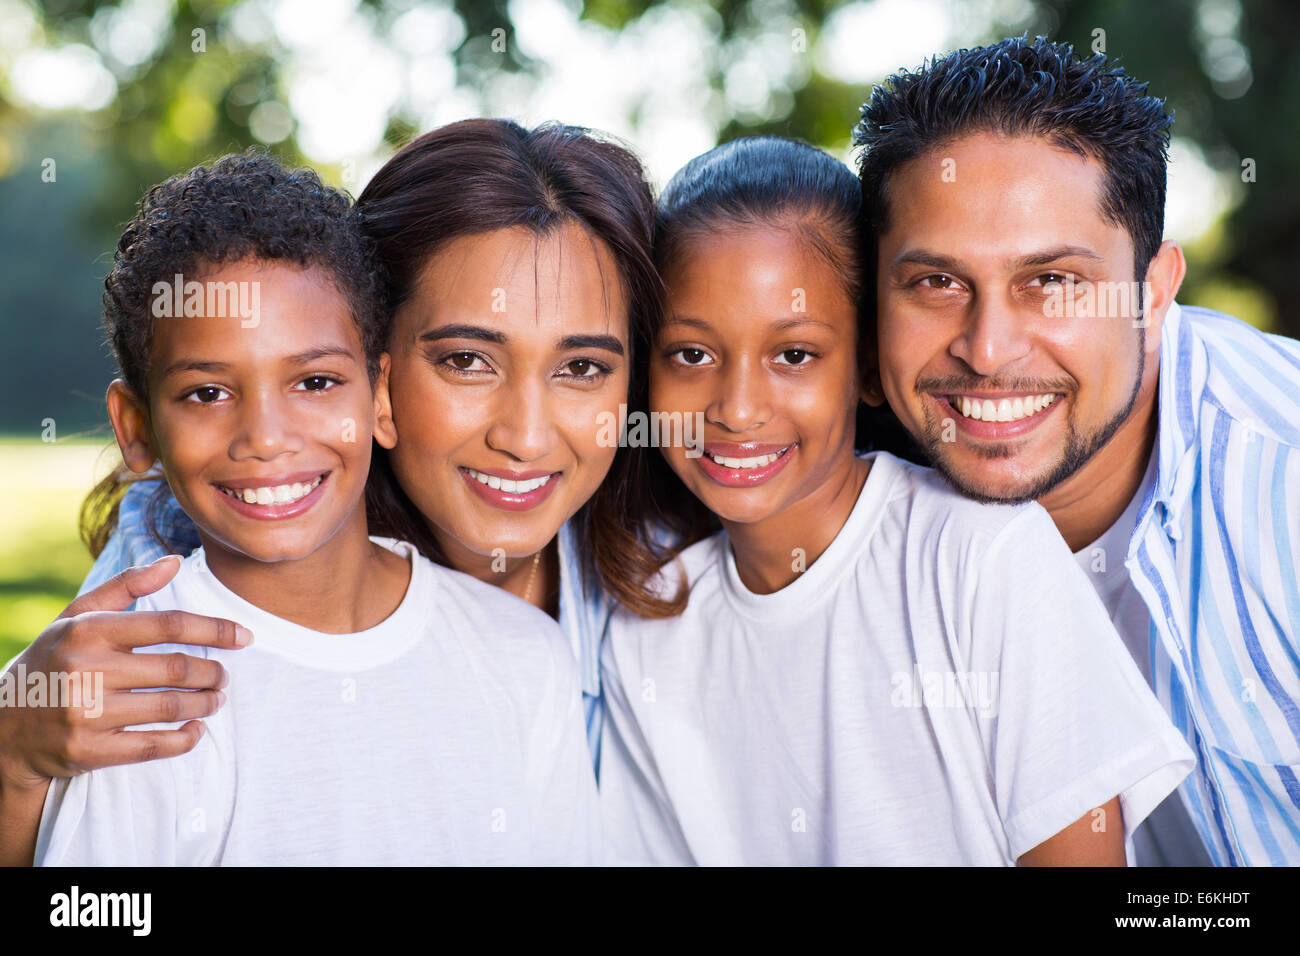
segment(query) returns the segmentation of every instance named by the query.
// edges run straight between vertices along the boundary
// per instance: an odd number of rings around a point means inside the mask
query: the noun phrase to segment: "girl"
[[[718,517],[724,531],[684,550],[679,563],[691,590],[685,613],[670,621],[616,613],[604,651],[609,719],[600,787],[607,842],[620,862],[715,864],[905,864],[1124,863],[1124,838],[1189,771],[1193,759],[1126,655],[1092,589],[1041,508],[980,506],[956,494],[934,473],[882,452],[854,455],[855,417],[862,389],[858,183],[844,165],[807,145],[771,138],[737,140],[703,155],[678,172],[661,198],[655,250],[670,297],[651,358],[651,408],[706,417],[703,455],[663,449],[678,484],[660,489],[658,519],[672,521],[682,487]],[[677,580],[666,568],[660,586]]]
[[[161,461],[165,479],[202,541],[165,590],[143,600],[148,609],[230,614],[257,632],[256,644],[238,654],[214,651],[232,673],[228,700],[195,750],[172,761],[101,769],[52,788],[36,856],[40,864],[373,864],[589,862],[598,839],[573,660],[555,623],[534,607],[419,556],[409,544],[367,536],[364,494],[372,441],[389,448],[396,440],[391,404],[379,374],[379,325],[371,246],[360,235],[346,197],[325,188],[313,173],[287,171],[268,158],[231,156],[153,188],[124,235],[106,284],[105,323],[124,377],[109,388],[109,412],[126,467],[142,474]],[[170,718],[164,697],[150,694],[156,719]],[[229,289],[253,307],[231,315]],[[184,297],[184,315],[166,308]],[[398,731],[386,744],[379,728]]]
[[[638,367],[662,295],[649,250],[654,207],[640,165],[628,151],[577,128],[553,125],[527,130],[505,120],[470,120],[427,133],[404,148],[373,178],[358,204],[366,233],[376,241],[394,308],[384,369],[400,438],[393,449],[379,451],[370,492],[374,531],[413,541],[428,556],[516,594],[558,618],[578,661],[592,765],[598,761],[601,713],[597,647],[615,598],[649,614],[672,613],[675,605],[634,585],[660,559],[652,543],[641,539],[624,506],[636,482],[633,451],[600,445],[598,417],[644,401],[644,378]],[[143,482],[120,501],[119,521],[83,589],[83,596],[23,654],[28,670],[101,670],[115,706],[98,719],[56,710],[0,712],[0,858],[28,860],[35,817],[31,795],[53,777],[95,767],[184,752],[192,746],[225,678],[220,667],[191,661],[182,677],[130,654],[130,648],[169,638],[152,614],[87,616],[85,611],[120,610],[170,577],[167,568],[143,568],[112,581],[110,576],[171,551],[186,553],[196,545],[192,525],[158,482]],[[177,731],[122,732],[151,718],[132,688],[200,688],[202,692],[164,691],[179,719],[189,721]],[[188,615],[179,619],[184,643],[231,647],[232,624]],[[146,530],[150,523],[163,527],[165,546]]]

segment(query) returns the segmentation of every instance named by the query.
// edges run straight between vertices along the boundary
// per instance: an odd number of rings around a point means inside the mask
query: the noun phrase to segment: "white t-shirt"
[[[412,578],[399,608],[375,628],[352,634],[322,634],[273,616],[238,597],[210,574],[201,549],[191,554],[168,587],[139,601],[139,610],[179,609],[233,619],[254,631],[254,643],[239,651],[173,646],[143,649],[148,653],[179,650],[220,660],[230,674],[226,705],[207,721],[207,731],[194,750],[180,757],[99,770],[51,785],[37,846],[37,865],[295,865],[584,864],[600,860],[598,807],[585,739],[576,666],[566,639],[548,615],[499,589],[421,558],[409,544],[374,538],[412,561]]]
[[[1093,584],[1122,640],[1147,682],[1151,684],[1151,619],[1148,607],[1134,586],[1126,562],[1130,541],[1141,505],[1155,480],[1157,459],[1153,450],[1141,485],[1119,519],[1093,543],[1075,553],[1076,560]],[[1133,852],[1138,866],[1211,866],[1212,862],[1176,789],[1156,808],[1133,834]]]
[[[617,612],[604,651],[608,715],[600,792],[606,844],[613,862],[727,864],[1006,865],[1119,794],[1127,833],[1190,771],[1194,759],[1122,647],[1095,593],[1042,507],[980,505],[959,495],[937,474],[879,452],[853,511],[829,548],[788,587],[767,596],[749,592],[740,580],[725,533],[698,543],[681,556],[694,590],[681,619],[645,620]]]

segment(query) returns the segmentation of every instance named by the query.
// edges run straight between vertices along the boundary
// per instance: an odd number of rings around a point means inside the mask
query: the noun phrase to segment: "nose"
[[[500,451],[521,462],[534,461],[551,451],[555,443],[555,411],[551,392],[542,381],[530,377],[496,390],[491,422],[486,435],[486,442],[492,450]]]
[[[1029,337],[1026,323],[1013,304],[986,293],[974,295],[965,315],[960,332],[950,343],[949,352],[980,376],[990,377],[1025,357],[1029,352]]]
[[[233,460],[255,459],[269,461],[282,455],[301,451],[304,445],[301,433],[295,426],[291,411],[281,397],[272,391],[254,392],[240,401],[237,428],[230,447],[230,454]]]
[[[717,389],[705,411],[706,421],[727,431],[738,434],[767,423],[773,416],[766,392],[761,369],[756,367],[760,362],[742,358],[725,366],[715,378]]]

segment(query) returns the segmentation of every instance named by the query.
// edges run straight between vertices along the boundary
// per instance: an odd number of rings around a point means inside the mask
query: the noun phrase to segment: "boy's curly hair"
[[[136,216],[125,228],[114,255],[114,266],[104,281],[103,322],[125,382],[141,399],[146,399],[149,350],[153,332],[152,291],[156,282],[172,282],[176,274],[191,278],[217,264],[252,259],[287,261],[324,270],[348,301],[362,339],[371,380],[376,377],[384,333],[383,285],[379,276],[374,244],[362,232],[349,196],[325,185],[310,168],[289,169],[267,154],[254,150],[222,157],[208,166],[201,165],[149,189]]]
[[[386,333],[386,296],[374,242],[364,234],[350,197],[325,185],[310,168],[290,169],[255,147],[244,154],[230,154],[152,187],[141,201],[138,213],[125,228],[114,255],[114,265],[105,280],[102,320],[125,383],[143,402],[148,400],[149,353],[154,330],[153,291],[156,282],[172,283],[177,274],[191,280],[219,264],[250,260],[286,261],[323,270],[348,303],[361,338],[370,380],[375,380]],[[96,558],[116,527],[120,501],[132,482],[158,478],[154,474],[138,476],[121,466],[99,483],[84,500],[80,516],[81,537]],[[161,508],[167,498],[167,483],[159,481],[146,509],[145,529],[171,553],[184,549],[162,529]]]

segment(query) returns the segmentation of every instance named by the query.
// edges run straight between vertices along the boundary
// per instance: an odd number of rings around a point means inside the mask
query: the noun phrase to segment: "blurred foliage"
[[[120,226],[145,188],[204,159],[253,144],[249,116],[261,102],[287,103],[284,48],[271,30],[258,42],[228,43],[230,15],[247,0],[177,0],[156,53],[134,68],[114,65],[118,96],[98,113],[31,115],[0,96],[0,203],[5,213],[0,240],[0,271],[7,293],[0,324],[23,349],[7,349],[0,372],[0,428],[35,433],[43,417],[55,417],[63,435],[103,423],[102,395],[111,367],[97,333],[100,287]],[[1300,99],[1300,62],[1288,47],[1300,33],[1300,5],[1290,0],[1241,0],[1240,24],[1233,24],[1235,0],[1031,0],[1029,21],[989,22],[959,43],[967,47],[1020,31],[1066,40],[1086,52],[1104,28],[1106,52],[1168,100],[1176,115],[1176,132],[1197,142],[1212,165],[1236,176],[1243,157],[1255,160],[1258,182],[1238,185],[1238,202],[1209,236],[1188,248],[1191,269],[1181,300],[1218,305],[1262,325],[1300,337],[1300,312],[1283,290],[1289,266],[1300,254],[1300,158],[1288,112]],[[766,119],[731,118],[719,131],[720,140],[757,132],[798,136],[843,155],[868,87],[839,81],[812,67],[788,93],[781,91]],[[811,52],[825,21],[842,3],[813,0],[723,0],[710,4],[716,40],[709,84],[721,97],[727,64],[772,21],[799,23]],[[453,1],[466,35],[454,54],[457,84],[464,89],[490,82],[491,70],[533,76],[539,67],[520,53],[506,0]],[[48,0],[41,9],[47,43],[95,43],[94,17],[111,5],[91,0]],[[580,7],[583,18],[610,29],[625,29],[660,4],[637,0],[591,0]],[[1249,88],[1212,77],[1236,41],[1222,37],[1225,21],[1249,55]],[[363,8],[384,38],[413,0],[363,0]],[[397,148],[419,132],[417,119],[399,109],[384,133],[388,148]],[[58,156],[60,189],[42,188],[38,165],[44,156]],[[292,132],[273,150],[291,161],[304,160]],[[488,35],[500,26],[508,32],[504,54],[487,53]],[[192,55],[193,30],[207,30],[206,54]],[[341,170],[321,165],[322,174],[338,183]],[[1015,3],[988,3],[989,11],[1015,10]]]

